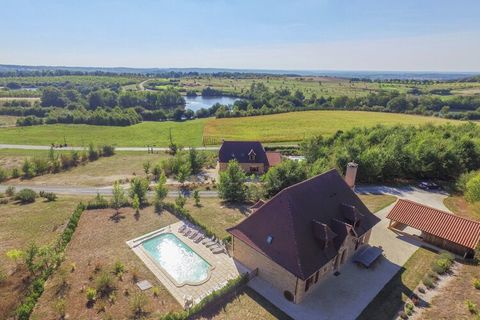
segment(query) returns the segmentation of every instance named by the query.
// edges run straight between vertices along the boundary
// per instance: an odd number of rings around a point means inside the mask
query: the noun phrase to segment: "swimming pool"
[[[208,280],[211,265],[207,262],[176,236],[171,233],[163,233],[159,235],[147,240],[142,243],[143,248],[154,262],[159,265],[177,285],[191,284],[192,285],[200,284]]]

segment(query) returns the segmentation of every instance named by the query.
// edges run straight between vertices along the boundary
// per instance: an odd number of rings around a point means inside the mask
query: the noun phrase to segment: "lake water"
[[[186,102],[186,109],[190,109],[194,111],[196,111],[202,108],[208,109],[209,108],[215,104],[218,103],[225,105],[229,105],[234,103],[238,98],[224,96],[216,97],[208,97],[198,96],[196,97],[184,97]]]

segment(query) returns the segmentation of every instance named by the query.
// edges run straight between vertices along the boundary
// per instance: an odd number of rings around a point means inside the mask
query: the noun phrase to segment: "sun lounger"
[[[191,237],[190,237],[194,243],[196,241],[202,236],[202,233],[198,232],[200,233],[198,233],[195,235]]]
[[[183,233],[186,229],[187,227],[184,223],[183,225],[179,227],[178,232],[181,233]]]
[[[197,230],[198,231],[194,231],[193,234],[192,233],[189,237],[190,239],[194,239],[195,237],[199,235],[199,231]]]
[[[184,236],[188,237],[193,231],[191,228],[189,228],[185,231]]]
[[[211,242],[215,241],[215,236],[213,236],[210,238],[208,237],[202,241],[202,244],[208,244],[206,243]]]
[[[204,235],[200,233],[194,240],[193,238],[193,242],[198,243],[204,239],[205,237]]]
[[[217,254],[222,253],[226,250],[223,248],[217,248],[212,250],[211,250],[213,254]]]

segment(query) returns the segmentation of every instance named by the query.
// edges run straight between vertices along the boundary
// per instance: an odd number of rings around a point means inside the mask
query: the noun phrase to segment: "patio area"
[[[208,237],[198,241],[202,236],[201,233],[192,226],[180,221],[132,240],[127,241],[127,244],[144,263],[149,269],[169,291],[172,295],[183,307],[191,303],[196,304],[213,291],[222,288],[230,280],[240,276],[233,259],[225,252],[218,252],[222,250],[212,251],[204,242],[208,242]],[[172,278],[145,250],[142,245],[145,241],[163,234],[173,234],[193,251],[197,255],[207,262],[210,265],[208,279],[197,284],[188,283],[182,284],[177,283]],[[190,228],[190,233],[186,236],[185,231]],[[197,233],[195,237],[191,236],[195,233]],[[214,243],[211,240],[209,244]]]

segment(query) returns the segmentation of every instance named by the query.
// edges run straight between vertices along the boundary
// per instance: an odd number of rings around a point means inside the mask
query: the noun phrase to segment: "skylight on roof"
[[[273,240],[273,237],[269,235],[266,240],[268,244],[271,244]]]

